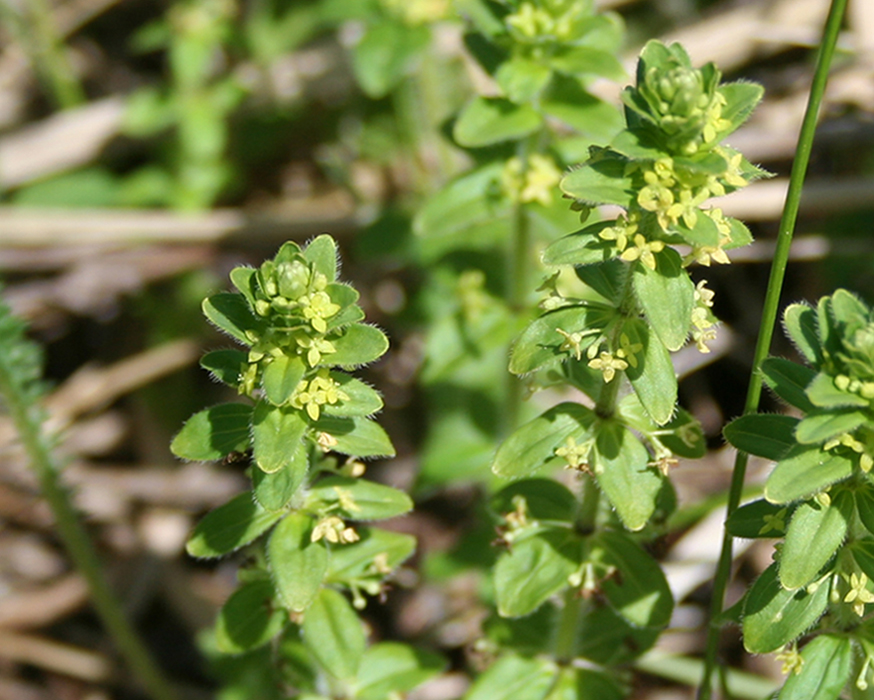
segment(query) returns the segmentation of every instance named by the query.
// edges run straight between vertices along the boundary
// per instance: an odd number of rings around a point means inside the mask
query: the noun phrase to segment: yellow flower
[[[616,353],[616,357],[626,360],[632,368],[638,368],[638,361],[635,355],[643,349],[643,343],[631,343],[628,337],[625,333],[622,333],[619,338],[620,346]]]
[[[578,446],[573,436],[569,436],[566,441],[566,446],[555,449],[555,455],[564,458],[569,466],[576,469],[582,469],[587,466],[588,458],[590,452],[593,445],[593,440],[588,440]]]
[[[857,616],[862,617],[864,614],[865,604],[874,602],[874,594],[867,587],[868,579],[865,573],[858,575],[854,573],[850,576],[849,582],[851,588],[842,601],[848,603],[854,603],[853,609]]]
[[[624,359],[615,358],[611,352],[601,352],[598,358],[590,360],[588,364],[590,368],[601,370],[605,382],[608,383],[614,378],[616,371],[620,371],[624,370],[628,367],[628,363]]]
[[[353,543],[360,539],[358,533],[351,527],[347,527],[341,518],[334,516],[329,516],[319,521],[313,529],[311,535],[311,542],[316,542],[324,538],[330,543],[339,544]]]
[[[304,317],[309,320],[314,330],[321,334],[327,332],[327,325],[325,320],[335,315],[342,308],[337,304],[332,302],[329,295],[326,292],[320,291],[312,294],[304,296],[299,299],[299,303]]]
[[[634,239],[634,245],[626,249],[620,257],[629,262],[639,259],[646,266],[651,270],[656,270],[656,261],[654,254],[663,250],[665,246],[664,242],[659,240],[651,241],[647,241],[642,234],[635,234]]]

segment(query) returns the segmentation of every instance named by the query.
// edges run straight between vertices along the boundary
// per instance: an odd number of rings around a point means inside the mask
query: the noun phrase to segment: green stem
[[[578,624],[582,613],[585,601],[580,597],[578,587],[570,586],[564,594],[564,606],[561,613],[560,623],[556,633],[554,648],[554,655],[557,662],[562,663],[567,663],[571,661],[575,654]]]
[[[507,254],[507,273],[508,277],[505,288],[505,302],[513,318],[518,319],[522,316],[526,308],[525,303],[529,290],[531,236],[529,216],[524,203],[516,201],[511,216],[511,237]],[[518,425],[518,418],[523,396],[523,386],[519,378],[507,372],[507,395],[503,421],[503,431],[505,437]],[[521,179],[525,177],[529,153],[531,149],[531,141],[526,139],[518,143],[517,156],[522,165]]]
[[[832,0],[818,56],[807,107],[801,129],[786,200],[778,231],[778,237],[774,260],[772,264],[744,410],[744,416],[757,411],[762,389],[762,382],[759,369],[769,351],[777,317],[780,295],[799,207],[803,184],[809,161],[820,107],[827,82],[830,67],[846,6],[848,0]],[[704,671],[698,696],[699,700],[709,700],[712,693],[712,679],[717,657],[720,627],[712,622],[722,613],[725,593],[731,571],[733,538],[725,531],[715,579],[711,607],[711,624],[708,631]],[[744,483],[748,454],[737,452],[729,493],[726,517],[730,516],[739,505]]]
[[[0,392],[5,398],[7,407],[25,450],[38,477],[42,491],[55,517],[58,532],[72,560],[89,585],[93,605],[134,674],[154,700],[177,700],[177,696],[151,657],[144,644],[126,618],[119,603],[113,595],[103,575],[102,567],[88,535],[77,516],[59,479],[57,466],[51,452],[47,439],[43,436],[39,410],[21,394],[17,384],[4,365],[0,361]]]

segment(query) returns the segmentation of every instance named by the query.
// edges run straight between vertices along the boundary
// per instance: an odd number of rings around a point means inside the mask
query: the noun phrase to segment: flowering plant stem
[[[803,183],[810,157],[819,111],[827,83],[828,75],[847,2],[843,0],[832,0],[818,56],[808,102],[800,133],[790,177],[788,192],[779,226],[776,250],[771,269],[743,415],[754,413],[758,407],[762,389],[762,379],[759,368],[769,352],[777,315],[781,291],[800,202]],[[731,569],[733,537],[726,529],[714,581],[714,587],[711,605],[711,621],[721,614]],[[698,696],[699,700],[709,700],[712,693],[712,683],[718,648],[720,626],[712,622],[708,632],[703,679]],[[741,498],[748,458],[746,453],[737,451],[728,499],[726,518],[737,509]]]

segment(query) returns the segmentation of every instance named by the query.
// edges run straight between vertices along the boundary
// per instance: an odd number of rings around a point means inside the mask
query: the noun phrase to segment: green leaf
[[[308,426],[298,410],[290,407],[276,407],[262,400],[255,407],[252,419],[253,456],[258,467],[268,473],[276,472],[292,462],[299,444]]]
[[[506,652],[515,652],[530,657],[551,651],[551,641],[558,625],[561,612],[553,603],[547,602],[530,615],[520,618],[505,618],[493,613],[483,623],[483,632],[488,639]]]
[[[464,246],[465,239],[483,240],[477,231],[497,220],[503,221],[502,228],[508,230],[509,205],[504,198],[493,196],[499,188],[499,182],[503,166],[503,160],[478,168],[451,181],[428,199],[418,212],[413,224],[413,230],[417,236],[428,241],[427,250],[434,255]]]
[[[605,673],[583,668],[566,667],[561,670],[557,681],[545,700],[622,700],[626,697],[626,693],[614,679]]]
[[[256,539],[282,517],[282,513],[267,511],[254,501],[251,492],[244,492],[207,514],[196,526],[186,545],[187,554],[197,558],[218,558],[234,551]]]
[[[430,38],[430,34],[426,25],[412,26],[398,22],[383,20],[369,28],[353,50],[353,68],[357,79],[364,92],[371,98],[378,99],[387,95],[400,81],[410,67],[414,58],[427,44]]]
[[[627,209],[634,203],[636,194],[632,177],[625,174],[627,159],[609,151],[599,153],[577,169],[572,171],[561,180],[560,187],[563,192],[579,201],[595,204],[615,204]]]
[[[769,653],[795,640],[812,627],[825,611],[829,600],[829,586],[827,578],[816,586],[814,591],[803,588],[796,590],[786,590],[779,582],[776,563],[768,567],[755,582],[746,597],[742,627],[745,650],[751,653]]]
[[[516,104],[520,104],[531,101],[541,92],[548,82],[551,76],[551,70],[546,66],[536,61],[517,56],[501,64],[495,76],[498,84],[510,100]]]
[[[829,506],[825,507],[813,500],[802,503],[795,510],[788,527],[779,565],[779,575],[781,583],[787,590],[805,586],[815,580],[845,539],[849,522],[854,514],[853,496],[845,490],[834,495]]]
[[[690,459],[700,459],[707,452],[707,443],[701,426],[697,419],[680,407],[673,419],[661,428],[673,433],[659,436],[659,440],[676,455]]]
[[[543,700],[554,682],[556,671],[554,664],[542,659],[530,659],[513,655],[504,655],[477,678],[462,700]]]
[[[656,269],[651,271],[646,265],[637,264],[634,269],[632,282],[636,298],[652,327],[668,350],[675,351],[684,345],[689,332],[692,311],[695,305],[694,296],[694,286],[687,272],[683,269],[680,256],[675,250],[666,247],[662,252],[655,253]]]
[[[370,416],[381,410],[383,406],[383,402],[379,393],[361,380],[339,371],[330,371],[330,377],[339,384],[342,391],[347,394],[349,398],[343,400],[336,404],[325,404],[322,409],[326,415],[343,417],[356,416]]]
[[[413,502],[407,494],[395,488],[363,479],[340,476],[328,476],[318,481],[308,492],[306,507],[321,512],[336,514],[345,519],[364,521],[392,518],[409,512],[413,507]]]
[[[416,547],[416,539],[410,535],[364,526],[355,526],[360,538],[357,542],[333,548],[331,555],[326,582],[348,585],[350,581],[372,578],[376,575],[382,577],[374,563],[378,556],[389,570],[394,570],[412,555]]]
[[[806,413],[814,410],[814,405],[809,399],[805,390],[816,374],[815,370],[781,358],[768,358],[761,364],[761,371],[766,385],[780,398],[787,403],[800,409]]]
[[[869,419],[864,411],[819,411],[811,414],[802,419],[796,428],[795,435],[798,442],[802,444],[820,444],[840,435],[851,432],[863,424]]]
[[[370,363],[382,356],[388,349],[389,345],[387,337],[381,330],[373,326],[357,323],[347,327],[342,335],[336,338],[329,338],[337,352],[321,357],[320,365],[331,366],[354,367]]]
[[[823,450],[816,446],[796,445],[779,461],[767,480],[765,487],[765,497],[772,503],[788,503],[813,496],[832,484],[847,478],[853,474],[853,461],[846,456]]]
[[[309,469],[308,449],[304,442],[299,442],[289,462],[282,468],[276,472],[268,473],[260,469],[251,470],[255,499],[267,510],[281,510],[287,506],[305,480]]]
[[[315,430],[327,433],[337,440],[330,448],[334,451],[357,457],[390,457],[395,455],[395,451],[390,439],[379,424],[367,418],[354,416],[350,417],[338,417],[323,415],[314,425]]]
[[[287,613],[280,608],[274,608],[273,603],[274,591],[270,580],[256,580],[241,585],[230,597],[221,609],[216,621],[216,644],[219,650],[226,654],[239,654],[264,645],[278,634],[288,622]]]
[[[232,387],[236,388],[239,382],[242,369],[247,360],[247,353],[237,350],[226,349],[207,352],[200,360],[200,366],[210,372],[214,378]]]
[[[799,422],[797,418],[782,415],[770,414],[750,414],[737,418],[726,425],[723,432],[726,439],[736,448],[744,452],[776,461],[782,459],[790,449],[796,446],[795,429]]]
[[[874,580],[874,540],[866,538],[850,542],[847,547],[856,562],[863,573],[868,576],[869,580]]]
[[[668,154],[655,139],[651,130],[630,128],[619,132],[610,144],[610,149],[615,151],[632,159],[656,160],[664,157]]]
[[[248,303],[251,310],[255,305],[255,293],[257,286],[257,270],[250,267],[236,267],[231,270],[229,276],[232,283],[244,297]]]
[[[576,79],[566,76],[555,74],[551,84],[542,97],[541,110],[547,115],[564,123],[584,138],[599,143],[609,142],[625,126],[621,112],[612,104],[597,98],[587,92]]]
[[[799,673],[790,673],[778,696],[778,700],[837,700],[850,678],[854,654],[850,637],[823,634],[818,636],[805,646],[801,653],[803,662]]]
[[[331,675],[341,679],[352,679],[358,671],[366,646],[366,640],[361,620],[343,595],[335,590],[323,588],[307,611],[302,626],[305,644],[313,655]]]
[[[491,508],[495,513],[505,514],[516,510],[515,500],[519,497],[525,498],[526,510],[530,517],[536,520],[559,520],[572,521],[577,509],[577,498],[564,486],[551,479],[539,478],[533,478],[517,481],[502,489],[491,498]]]
[[[676,408],[678,387],[673,365],[669,353],[656,334],[650,334],[649,327],[641,318],[629,318],[624,325],[620,339],[627,338],[629,347],[642,346],[639,351],[626,353],[625,359],[628,364],[625,373],[632,385],[642,405],[655,423],[660,426],[670,421]]]
[[[660,628],[653,627],[641,628],[632,625],[622,617],[608,604],[593,609],[580,620],[577,630],[576,654],[603,666],[614,666],[628,663],[637,658],[654,645],[659,636]]]
[[[515,374],[526,374],[542,367],[558,363],[569,359],[574,351],[560,349],[568,341],[557,329],[570,334],[585,331],[603,330],[617,313],[614,308],[593,304],[586,306],[577,306],[561,308],[544,314],[530,323],[512,346],[509,370]],[[581,353],[598,337],[599,333],[591,332],[579,340]]]
[[[595,421],[595,415],[590,409],[578,404],[566,402],[552,408],[533,420],[521,426],[508,437],[499,447],[492,464],[492,471],[501,476],[513,478],[529,475],[555,456],[556,449],[565,445],[569,438],[579,443],[588,438],[590,430]]]
[[[563,45],[549,57],[549,62],[553,69],[573,76],[590,75],[602,77],[615,81],[623,81],[627,76],[626,72],[614,53],[586,46],[575,46]]]
[[[205,299],[202,304],[202,310],[207,319],[220,329],[244,344],[251,345],[254,339],[261,336],[266,330],[265,322],[253,315],[243,294],[223,292],[211,296]]]
[[[791,304],[785,310],[783,316],[784,329],[786,334],[798,350],[811,365],[818,366],[822,360],[822,349],[817,329],[816,312],[810,306],[803,304]]]
[[[854,491],[858,515],[864,526],[870,533],[874,534],[874,486],[869,481],[858,487]],[[872,574],[871,579],[874,580],[874,574]]]
[[[633,433],[616,421],[604,421],[598,429],[596,443],[596,465],[594,470],[597,482],[617,511],[622,522],[629,530],[636,531],[644,527],[655,509],[657,496],[661,487],[662,480],[656,470],[648,466],[649,453]]]
[[[335,282],[337,278],[338,268],[338,255],[336,243],[332,236],[324,234],[318,236],[309,243],[303,251],[303,257],[309,262],[313,264],[315,271],[324,275],[329,283]]]
[[[609,576],[601,585],[602,592],[618,614],[634,626],[663,628],[669,623],[673,608],[673,598],[666,579],[657,561],[624,533],[604,531],[593,537],[593,546],[599,545],[604,548],[603,561],[619,570],[617,576]]]
[[[320,590],[322,582],[327,572],[329,556],[323,541],[311,542],[311,536],[313,520],[309,516],[299,512],[292,512],[286,516],[272,532],[267,545],[267,554],[270,572],[278,594],[286,607],[293,612],[301,612],[308,609]]]
[[[588,266],[592,267],[612,261],[616,253],[615,246],[610,242],[598,237],[599,232],[613,225],[615,220],[597,222],[586,227],[581,230],[565,236],[555,241],[544,250],[542,257],[544,264],[557,266],[562,265]],[[626,267],[620,260],[615,262]]]
[[[284,353],[274,357],[264,370],[262,377],[262,385],[267,399],[274,405],[282,405],[290,399],[307,369],[303,360],[298,356],[289,356]]]
[[[748,227],[741,221],[732,217],[724,217],[730,226],[730,241],[722,246],[724,250],[730,250],[745,246],[753,242],[753,237]]]
[[[747,82],[734,82],[720,85],[717,90],[726,100],[721,112],[721,118],[729,121],[730,126],[719,131],[718,138],[720,140],[737,129],[742,124],[746,121],[753,110],[763,97],[764,89],[761,85]]]
[[[806,387],[806,394],[809,401],[818,407],[823,408],[858,407],[865,408],[869,407],[869,401],[856,394],[839,389],[835,384],[834,379],[831,375],[825,372],[820,372],[813,377]]]
[[[483,147],[510,140],[517,140],[538,130],[542,124],[542,118],[534,108],[529,105],[517,105],[507,99],[476,97],[464,107],[453,128],[453,137],[459,145],[466,147]]]
[[[726,528],[732,536],[751,539],[763,537],[776,538],[785,536],[786,526],[791,510],[787,505],[773,504],[763,499],[758,499],[737,508],[726,521]]]
[[[720,237],[720,232],[712,218],[704,213],[699,209],[696,216],[695,225],[691,228],[686,226],[683,219],[679,220],[675,227],[680,236],[689,244],[695,246],[706,246],[715,247],[719,245]]]
[[[403,644],[392,642],[383,642],[371,646],[364,652],[356,681],[357,689],[355,696],[356,700],[391,700],[391,697],[408,692],[441,672],[445,666],[445,661],[438,655]]]
[[[518,617],[532,613],[551,596],[568,586],[568,577],[580,567],[582,553],[579,540],[568,529],[548,529],[531,536],[514,540],[509,550],[500,555],[494,567],[495,594],[499,614],[506,617]]]
[[[629,272],[628,267],[622,260],[614,259],[596,264],[579,265],[575,269],[576,276],[585,284],[607,300],[611,305],[619,305],[621,301],[621,296],[626,276]]]
[[[228,403],[218,405],[194,414],[184,425],[180,432],[176,435],[171,444],[171,451],[177,456],[183,459],[206,461],[218,460],[233,452],[245,452],[250,446],[250,425],[252,417],[252,407],[246,404]]]

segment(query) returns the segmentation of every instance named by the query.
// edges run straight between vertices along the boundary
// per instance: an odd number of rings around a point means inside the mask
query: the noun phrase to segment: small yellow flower
[[[528,160],[528,169],[525,175],[525,183],[519,195],[520,201],[524,203],[537,202],[547,207],[551,205],[553,200],[553,194],[561,178],[561,172],[551,158],[538,154],[532,154]]]
[[[702,279],[697,283],[694,293],[694,297],[695,301],[703,306],[710,308],[713,306],[713,299],[716,293],[706,287],[708,281]]]
[[[341,307],[337,304],[332,302],[329,295],[326,292],[320,291],[312,294],[304,296],[299,299],[299,303],[304,317],[309,321],[315,331],[319,333],[325,333],[327,329],[326,319],[330,318],[340,311]]]
[[[609,383],[615,376],[616,371],[620,371],[624,370],[628,367],[628,363],[622,359],[614,357],[612,353],[608,352],[601,352],[598,358],[590,360],[588,364],[590,368],[601,370],[605,382]]]
[[[613,226],[608,227],[600,231],[597,235],[602,239],[608,241],[614,241],[617,249],[620,253],[624,251],[628,244],[629,237],[631,237],[638,231],[638,217],[632,215],[630,218],[621,217],[617,218]]]
[[[344,544],[356,542],[360,539],[358,533],[351,527],[347,527],[342,519],[336,516],[329,516],[319,521],[313,529],[311,536],[311,542],[316,542],[324,538],[327,541],[334,544]]]
[[[692,331],[692,338],[699,352],[703,354],[707,354],[711,352],[710,348],[705,344],[716,339],[717,333],[715,328],[707,328],[709,329],[700,330],[696,329]]]
[[[630,262],[639,259],[647,267],[651,270],[656,270],[656,261],[654,254],[664,250],[665,244],[662,240],[648,241],[640,234],[635,234],[634,239],[634,245],[626,249],[620,257],[624,260]]]
[[[631,343],[628,337],[624,332],[619,337],[620,347],[615,354],[618,358],[626,360],[632,368],[638,368],[638,363],[636,353],[640,352],[643,348],[643,343]]]
[[[804,661],[795,644],[785,646],[783,651],[777,654],[775,658],[782,662],[781,672],[785,675],[791,673],[798,674],[801,672]]]
[[[864,616],[865,604],[874,602],[874,594],[867,587],[868,579],[865,573],[858,574],[852,573],[849,580],[850,586],[850,590],[842,601],[846,603],[854,603],[853,608],[856,615],[860,617]]]
[[[587,467],[588,459],[593,444],[593,440],[588,440],[578,445],[574,437],[570,435],[566,441],[566,446],[555,449],[555,455],[564,458],[569,467],[576,469],[583,469]]]
[[[583,332],[575,332],[569,333],[557,327],[556,331],[565,338],[564,342],[559,346],[559,350],[562,351],[568,352],[574,356],[577,361],[581,360],[582,351],[581,342],[586,334]]]

